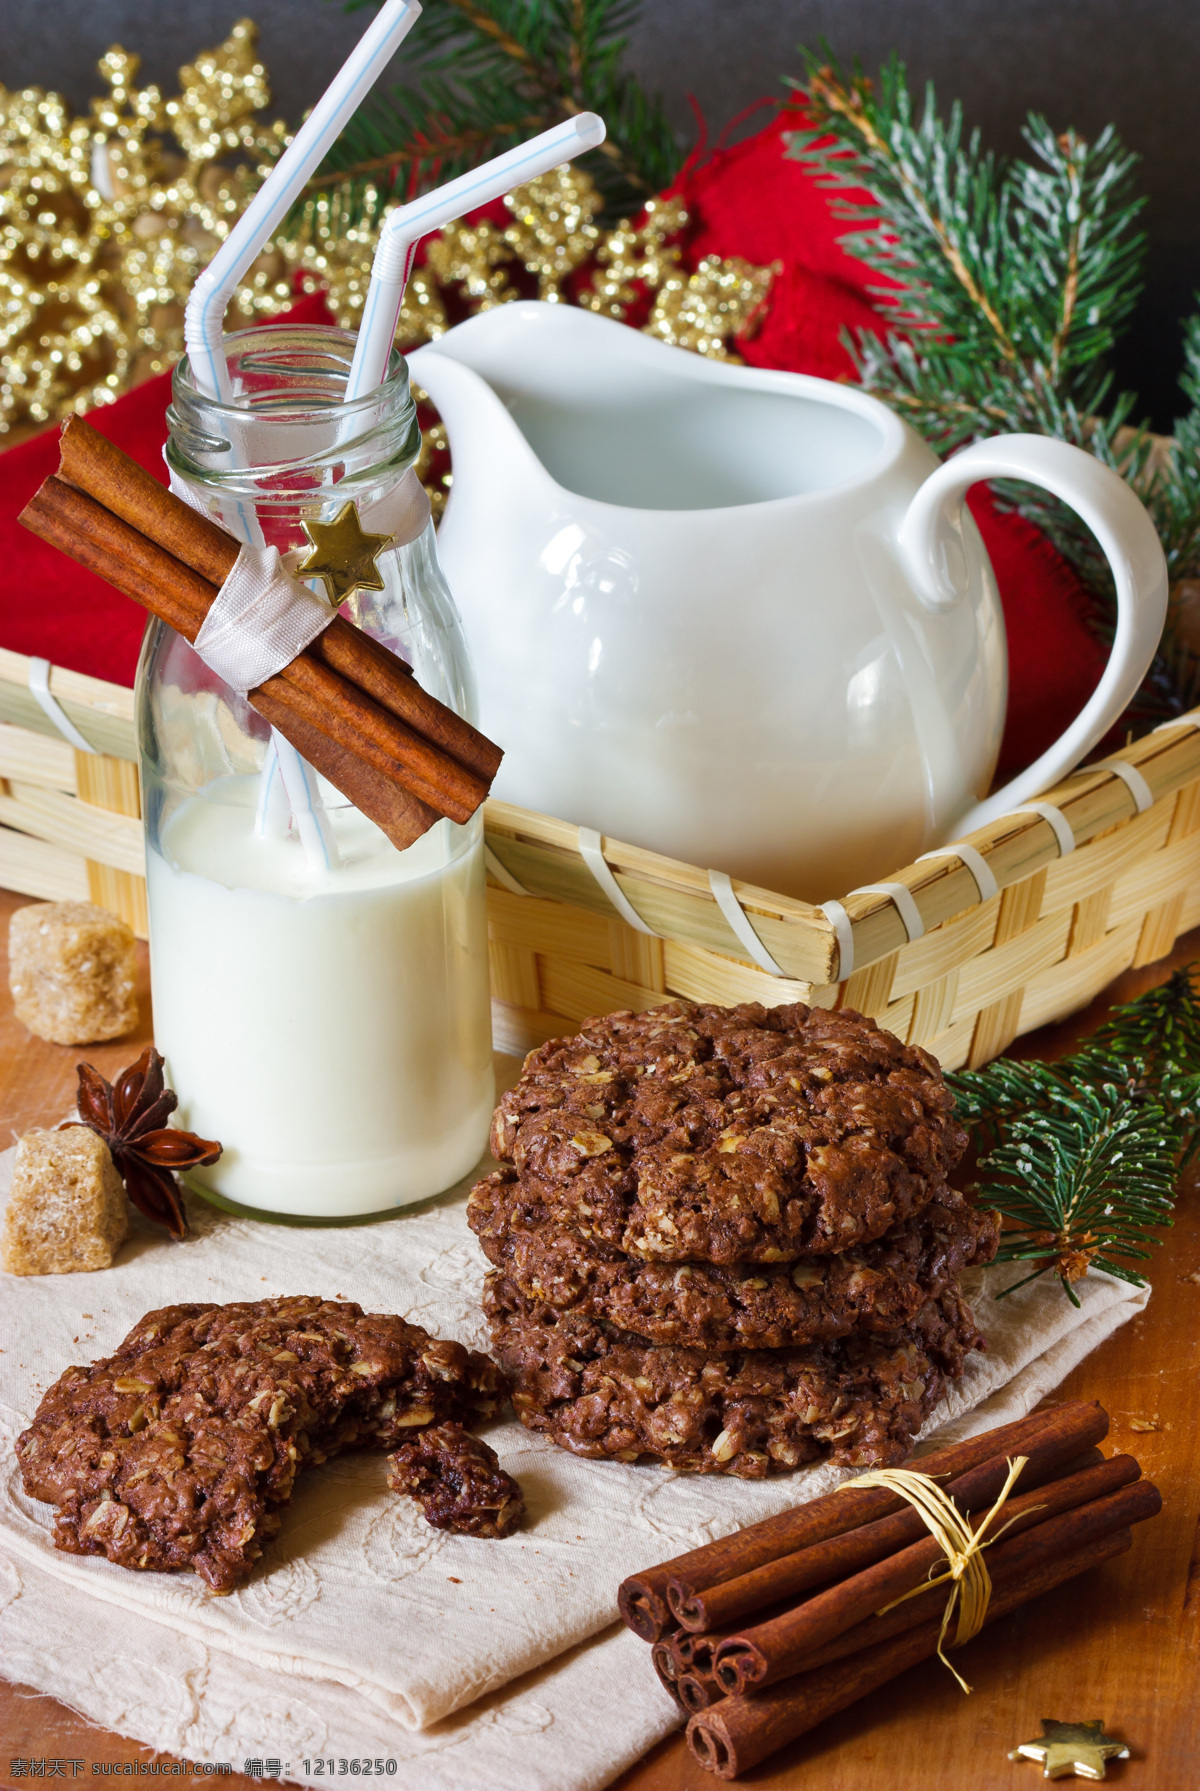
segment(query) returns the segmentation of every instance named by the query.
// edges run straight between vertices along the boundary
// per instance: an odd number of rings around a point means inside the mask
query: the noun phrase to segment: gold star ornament
[[[1105,1762],[1109,1759],[1129,1759],[1128,1746],[1104,1735],[1104,1722],[1067,1723],[1042,1718],[1042,1738],[1022,1743],[1007,1756],[1012,1760],[1031,1759],[1042,1762],[1044,1779],[1054,1779],[1070,1776],[1098,1781],[1105,1779]]]
[[[312,549],[296,569],[297,577],[322,579],[331,602],[336,609],[356,590],[383,591],[386,584],[377,564],[378,558],[393,542],[394,536],[372,534],[364,531],[354,502],[348,501],[330,522],[304,521],[302,525]]]

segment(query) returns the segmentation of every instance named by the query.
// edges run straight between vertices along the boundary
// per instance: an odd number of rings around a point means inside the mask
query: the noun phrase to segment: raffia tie
[[[1008,1476],[994,1504],[976,1530],[932,1477],[910,1469],[884,1469],[871,1472],[843,1484],[850,1488],[886,1487],[915,1509],[946,1555],[947,1571],[902,1595],[880,1611],[879,1615],[934,1585],[952,1582],[943,1617],[936,1653],[968,1695],[972,1689],[947,1658],[944,1649],[947,1632],[957,1608],[958,1620],[952,1646],[958,1648],[973,1638],[984,1624],[993,1586],[981,1552],[1000,1538],[1007,1524],[988,1537],[987,1531],[1001,1510],[1028,1458],[1022,1455],[1010,1460]]]

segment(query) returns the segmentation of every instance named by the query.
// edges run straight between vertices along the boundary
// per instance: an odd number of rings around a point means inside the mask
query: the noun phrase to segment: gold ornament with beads
[[[0,95],[0,432],[43,424],[111,400],[140,380],[171,365],[182,350],[183,309],[197,272],[212,256],[243,209],[257,179],[287,141],[282,125],[261,125],[254,116],[269,100],[265,72],[255,55],[256,28],[244,20],[223,44],[181,71],[181,95],[165,103],[157,87],[137,85],[139,58],[116,47],[98,65],[110,91],[77,119],[60,96],[34,89]],[[286,256],[270,249],[258,261],[230,306],[234,325],[286,305],[291,294]],[[230,171],[219,158],[244,157],[242,169]]]

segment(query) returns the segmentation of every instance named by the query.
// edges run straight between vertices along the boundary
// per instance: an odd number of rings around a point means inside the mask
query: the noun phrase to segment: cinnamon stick
[[[937,1651],[941,1624],[939,1615],[877,1647],[870,1648],[836,1663],[779,1683],[754,1697],[727,1697],[690,1720],[687,1730],[687,1745],[701,1767],[726,1781],[739,1777],[768,1756]],[[986,1620],[989,1624],[1073,1577],[1128,1550],[1133,1540],[1130,1529],[1114,1529],[1046,1562],[1025,1578],[1009,1584],[991,1600]]]
[[[705,1710],[724,1698],[724,1691],[711,1674],[694,1669],[679,1675],[675,1686],[678,1700],[689,1713],[694,1714]]]
[[[265,686],[256,691],[252,706],[269,724],[290,741],[306,761],[344,795],[400,849],[414,843],[440,818],[439,813],[399,784],[367,773],[353,752],[331,740],[299,718]]]
[[[676,1681],[696,1663],[703,1674],[711,1672],[716,1650],[737,1629],[733,1626],[725,1630],[697,1634],[680,1628],[666,1633],[653,1647],[668,1649],[674,1660],[673,1672]],[[879,1628],[886,1620],[873,1618],[876,1640],[897,1633],[923,1618],[933,1608],[918,1595],[896,1608],[906,1614],[897,1622],[889,1615],[886,1629]],[[1058,1471],[1058,1478],[1063,1479],[1103,1463],[1106,1459],[1098,1448],[1091,1448],[1074,1457]],[[843,1638],[839,1637],[806,1659],[802,1670],[868,1644],[860,1638],[851,1648],[843,1647]],[[764,1623],[797,1608],[799,1598],[792,1596],[752,1612],[755,1623]],[[989,1569],[995,1578],[994,1562],[1008,1559],[1001,1551],[1010,1545],[996,1544],[988,1553]],[[858,1636],[867,1625],[860,1624],[848,1633]],[[1017,1541],[1012,1547],[1025,1547],[1024,1541]],[[907,1614],[915,1610],[919,1613],[911,1618]],[[944,1595],[938,1609],[944,1608]]]
[[[918,1512],[906,1505],[897,1513],[784,1557],[688,1600],[688,1624],[705,1617],[707,1632],[726,1630],[770,1606],[791,1601],[801,1592],[830,1581],[841,1581],[929,1534]],[[1029,1446],[1018,1486],[1023,1493],[1062,1473],[1067,1463],[1078,1454],[1076,1429],[1085,1434],[1090,1427],[1083,1414]],[[1009,1472],[1010,1456],[998,1455],[952,1480],[938,1482],[964,1513],[989,1507],[1001,1491]]]
[[[112,517],[98,503],[52,476],[38,489],[18,518],[23,526],[160,617],[187,640],[193,642],[205,615],[208,587],[194,575],[170,576],[160,589],[156,581],[163,571],[164,556],[155,553],[148,541]]]
[[[679,1666],[680,1671],[696,1669],[702,1672],[711,1672],[716,1645],[722,1637],[699,1635],[677,1630],[669,1639],[670,1649]]]
[[[664,1640],[661,1639],[653,1644],[651,1651],[652,1664],[659,1681],[675,1702],[682,1706],[682,1700],[678,1690],[679,1668],[670,1648]]]
[[[350,681],[391,714],[489,785],[496,775],[503,757],[502,749],[422,687],[405,663],[340,615],[335,615],[328,628],[306,649],[306,653]]]
[[[903,1508],[903,1502],[883,1488],[831,1493],[626,1578],[618,1592],[618,1606],[624,1622],[643,1639],[651,1643],[686,1611],[691,1596],[807,1546]],[[1099,1441],[1107,1433],[1108,1417],[1095,1402],[1070,1402],[919,1457],[910,1457],[904,1465],[938,1476],[956,1475],[1000,1452],[1021,1453],[1051,1426],[1084,1409],[1093,1414],[1098,1430],[1088,1441]],[[668,1589],[673,1586],[672,1602],[668,1604]]]
[[[79,488],[214,586],[220,587],[237,558],[241,544],[228,532],[177,497],[80,417],[64,423],[60,441],[60,478]],[[494,779],[503,755],[500,748],[417,684],[405,662],[338,615],[305,652],[352,684],[397,719],[488,783]]]
[[[781,1615],[722,1640],[713,1661],[715,1677],[725,1692],[739,1693],[795,1675],[804,1659],[829,1641],[922,1584],[945,1558],[939,1542],[926,1531],[922,1539],[829,1586],[826,1590]],[[1023,1529],[1041,1525],[1061,1513],[1077,1511],[1138,1480],[1141,1470],[1134,1458],[1124,1454],[1077,1474],[1007,1499],[999,1519],[1006,1539]],[[957,1501],[964,1510],[991,1505],[994,1494],[965,1502],[960,1494]],[[1158,1494],[1149,1486],[1142,1491],[1151,1504]]]
[[[460,822],[469,819],[487,795],[487,786],[471,772],[415,734],[327,668],[303,655],[247,696],[254,708],[263,692],[285,717],[295,717],[387,780],[400,784],[431,810]],[[216,592],[210,583],[79,490],[52,475],[30,501],[19,520],[176,628],[189,642],[193,642]],[[353,790],[331,775],[331,781],[359,807],[365,779],[358,772]]]
[[[707,1626],[702,1606],[690,1602],[708,1590],[816,1543],[843,1534],[886,1515],[908,1510],[903,1501],[885,1488],[838,1490],[624,1580],[617,1599],[624,1622],[645,1640],[652,1640],[675,1621],[703,1631]],[[1063,1427],[1080,1436],[1079,1450],[1107,1435],[1108,1416],[1096,1402],[1070,1402],[927,1454],[910,1457],[903,1465],[946,1480],[998,1455],[1023,1453]]]
[[[384,777],[399,778],[416,796],[455,822],[466,822],[488,797],[488,783],[405,725],[306,651],[275,675],[305,720],[349,747]]]

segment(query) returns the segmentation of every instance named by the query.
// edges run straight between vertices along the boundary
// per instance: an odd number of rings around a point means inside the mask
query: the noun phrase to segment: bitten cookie
[[[544,1306],[613,1324],[652,1342],[720,1350],[777,1348],[835,1339],[855,1331],[895,1331],[956,1280],[962,1269],[991,1261],[998,1242],[998,1219],[971,1207],[956,1192],[943,1187],[917,1215],[892,1227],[884,1237],[837,1256],[806,1257],[794,1263],[721,1266],[705,1263],[645,1263],[555,1224],[546,1205],[511,1171],[499,1171],[475,1186],[467,1215],[491,1264],[500,1269],[528,1309]]]
[[[289,1499],[297,1471],[349,1447],[393,1451],[416,1431],[454,1418],[468,1423],[495,1416],[507,1396],[507,1384],[490,1359],[395,1316],[365,1313],[354,1303],[299,1296],[230,1305],[176,1305],[147,1314],[111,1356],[86,1367],[70,1367],[44,1395],[32,1424],[18,1439],[17,1450],[27,1494],[57,1505],[54,1544],[68,1553],[100,1554],[131,1569],[196,1570],[217,1592],[229,1591],[247,1577],[264,1544],[279,1528],[278,1508]]]
[[[427,1522],[434,1527],[465,1535],[502,1539],[518,1527],[524,1514],[524,1499],[519,1483],[501,1468],[496,1453],[485,1441],[466,1432],[459,1424],[449,1422],[421,1432],[413,1441],[404,1444],[389,1457],[388,1485],[396,1492],[413,1497],[421,1504]]]
[[[588,1021],[573,1038],[553,1040],[530,1055],[518,1084],[502,1098],[493,1123],[492,1152],[512,1166],[555,1223],[641,1259],[667,1262],[776,1263],[847,1250],[876,1238],[929,1203],[966,1145],[936,1061],[859,1015],[794,1005],[768,1009],[754,1003],[728,1009],[675,1001],[641,1014],[619,1013]]]
[[[513,1404],[523,1423],[577,1454],[632,1462],[650,1455],[679,1470],[763,1478],[821,1457],[858,1468],[903,1460],[949,1377],[960,1373],[965,1352],[983,1346],[971,1313],[954,1291],[928,1303],[905,1331],[887,1338],[852,1337],[837,1343],[786,1350],[721,1353],[656,1346],[597,1321],[543,1309],[531,1316],[504,1276],[492,1272],[483,1295],[498,1362],[514,1378]]]

